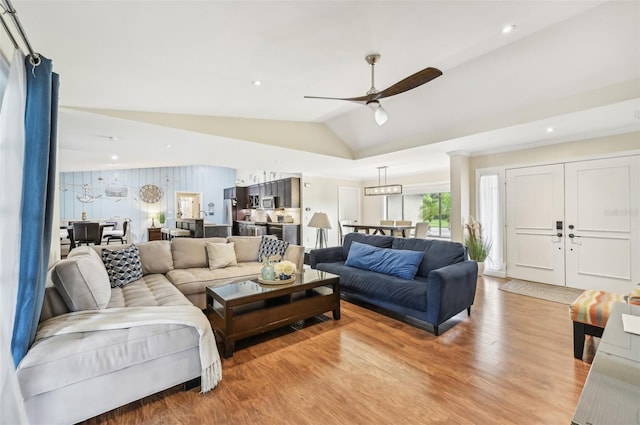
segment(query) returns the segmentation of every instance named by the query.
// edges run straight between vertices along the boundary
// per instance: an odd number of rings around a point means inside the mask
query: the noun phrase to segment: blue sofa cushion
[[[353,232],[345,235],[343,244],[342,248],[343,252],[343,260],[346,260],[352,243],[357,242],[383,248],[391,248],[393,241],[396,238],[390,236],[374,235],[370,235],[362,233]]]
[[[421,311],[427,311],[427,292],[428,286],[425,280],[408,280],[371,271],[359,269],[347,266],[342,262],[333,262],[331,263],[321,263],[317,264],[317,269],[329,272],[340,276],[340,287],[346,290],[353,292],[367,294],[369,297],[387,301],[405,307]]]
[[[409,280],[414,278],[423,259],[424,253],[419,251],[405,250],[399,250],[377,247],[357,242],[352,242],[351,247],[345,265],[361,269],[373,271]]]
[[[464,247],[461,243],[442,240],[407,238],[394,238],[392,245],[392,249],[405,250],[420,251],[424,253],[424,257],[417,272],[417,276],[427,277],[432,270],[436,270],[448,265],[464,261],[466,256]]]

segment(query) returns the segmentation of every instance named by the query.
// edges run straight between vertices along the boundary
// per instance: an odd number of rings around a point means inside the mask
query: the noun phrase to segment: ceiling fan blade
[[[374,99],[373,95],[367,95],[365,96],[356,97],[350,98],[340,98],[328,97],[308,96],[304,96],[304,98],[317,99],[339,100],[347,101],[360,102],[366,102]]]
[[[373,99],[379,99],[399,94],[415,88],[428,82],[442,75],[442,71],[436,68],[428,67],[412,75],[373,95]]]

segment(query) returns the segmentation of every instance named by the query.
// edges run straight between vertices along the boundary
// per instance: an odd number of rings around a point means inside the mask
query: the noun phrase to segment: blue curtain
[[[25,146],[24,169],[21,208],[21,238],[19,282],[15,320],[11,348],[14,362],[17,366],[34,340],[42,306],[50,251],[54,201],[57,140],[58,76],[52,72],[52,61],[40,56],[41,63],[34,67],[30,62],[30,57],[25,58],[27,82],[27,92],[25,116]]]

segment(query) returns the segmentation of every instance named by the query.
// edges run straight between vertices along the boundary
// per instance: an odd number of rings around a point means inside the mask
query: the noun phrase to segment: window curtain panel
[[[24,55],[16,49],[9,73],[0,111],[0,236],[0,302],[0,308],[1,320],[0,325],[10,341],[13,331],[19,278],[18,277],[20,253],[20,216],[21,204],[18,194],[21,193],[25,144],[24,137],[24,122],[26,95],[26,74],[24,64]]]
[[[15,368],[11,352],[11,343],[17,299],[20,250],[20,211],[21,205],[19,196],[22,186],[24,151],[24,122],[26,95],[26,76],[24,64],[24,55],[16,49],[9,71],[5,73],[6,68],[0,69],[2,75],[3,94],[0,110],[0,236],[0,309],[0,382],[0,423],[17,424],[28,423],[15,373]]]
[[[485,262],[488,270],[503,270],[503,255],[501,224],[499,181],[499,175],[481,175],[479,180],[478,207],[478,220],[483,224],[484,237],[488,239],[491,243],[491,248],[488,256]]]
[[[29,57],[25,58],[27,92],[24,121],[25,129],[25,146],[20,224],[21,228],[20,264],[16,311],[11,348],[16,367],[34,340],[43,301],[51,240],[55,193],[55,181],[57,138],[58,75],[52,72],[52,61],[40,55],[41,64],[32,66]]]

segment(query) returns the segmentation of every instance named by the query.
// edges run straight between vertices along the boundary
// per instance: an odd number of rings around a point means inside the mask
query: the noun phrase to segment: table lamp
[[[331,229],[331,227],[327,214],[322,212],[316,212],[312,217],[308,225],[309,227],[313,227],[317,228],[316,244],[315,249],[327,247],[327,229]]]
[[[153,228],[157,227],[155,225],[155,218],[158,218],[158,213],[152,213],[148,215],[152,218],[152,223],[151,227]]]

